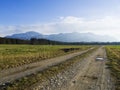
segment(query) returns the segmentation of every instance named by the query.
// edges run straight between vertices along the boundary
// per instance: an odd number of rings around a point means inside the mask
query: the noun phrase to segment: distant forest
[[[0,44],[24,44],[37,45],[120,45],[120,42],[63,42],[55,41],[44,39],[39,39],[33,38],[30,40],[23,40],[19,39],[5,38],[0,37]]]

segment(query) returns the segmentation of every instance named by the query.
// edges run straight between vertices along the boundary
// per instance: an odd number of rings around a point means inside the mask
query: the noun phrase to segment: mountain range
[[[91,33],[80,33],[76,32],[70,33],[62,33],[56,34],[44,35],[37,32],[32,31],[28,31],[30,32],[16,34],[10,35],[5,37],[10,38],[21,39],[26,40],[30,40],[32,38],[42,39],[40,38],[45,39],[52,40],[56,41],[69,42],[111,42],[116,41],[116,39],[110,36],[104,35],[98,35]]]

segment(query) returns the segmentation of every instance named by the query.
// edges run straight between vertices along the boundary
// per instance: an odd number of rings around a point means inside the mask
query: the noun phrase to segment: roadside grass
[[[29,87],[37,83],[41,83],[46,81],[50,79],[50,78],[55,76],[60,73],[60,72],[65,71],[72,66],[76,64],[82,60],[83,58],[87,56],[91,53],[97,49],[98,48],[94,48],[94,49],[87,52],[81,55],[75,57],[64,62],[54,66],[52,66],[45,70],[32,74],[22,78],[18,80],[14,81],[10,83],[8,84],[10,85],[7,85],[3,86],[4,89],[1,88],[1,90],[30,90],[30,89]]]
[[[86,46],[82,45],[84,46],[66,45],[53,45],[55,46],[51,45],[0,45],[0,70],[16,67],[26,64],[32,63],[35,62],[42,60],[44,60],[50,58],[59,56],[74,52],[78,51],[82,51],[87,49],[93,46]]]
[[[111,73],[115,78],[116,84],[115,83],[116,87],[116,90],[120,90],[120,46],[108,46],[106,47],[107,55],[109,62],[107,63],[108,67],[109,69],[110,67]]]

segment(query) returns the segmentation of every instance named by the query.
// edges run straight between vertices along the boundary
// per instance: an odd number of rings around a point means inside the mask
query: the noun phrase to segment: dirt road
[[[101,47],[96,50],[94,50],[86,56],[84,58],[80,59],[81,58],[80,56],[77,60],[77,63],[71,64],[70,68],[65,69],[63,72],[57,73],[59,74],[52,77],[49,77],[49,79],[42,83],[39,82],[32,85],[30,86],[32,87],[27,87],[26,90],[115,90],[115,85],[114,81],[106,64],[107,60],[105,49],[104,47]],[[64,63],[64,61],[68,62],[69,59],[73,58],[72,60],[74,60],[74,58],[73,57],[77,56],[84,53],[89,51],[90,50],[85,50],[87,51],[79,52],[67,55],[52,59],[47,59],[49,60],[38,63],[30,65],[31,67],[28,68],[27,66],[27,70],[24,71],[14,72],[10,75],[5,74],[7,75],[6,76],[2,78],[0,78],[0,81],[2,84],[8,81],[11,81],[25,76],[26,75],[33,73],[36,73],[37,71],[44,70],[44,69],[50,67],[48,66],[53,66],[58,64],[60,63]]]
[[[70,54],[54,58],[45,60],[39,62],[33,63],[26,65],[21,66],[16,68],[7,69],[7,70],[0,71],[0,85],[1,85],[7,82],[10,82],[25,76],[28,75],[33,74],[31,73],[36,73],[37,72],[45,69],[51,66],[58,64],[67,60],[74,57],[84,53],[94,48],[90,48],[90,49],[84,51],[78,52],[77,52]]]
[[[114,83],[110,74],[110,71],[108,70],[106,65],[105,64],[107,60],[106,55],[105,49],[103,47],[99,49],[94,53],[90,55],[91,56],[85,58],[85,61],[80,62],[80,65],[79,70],[75,76],[73,76],[75,77],[71,79],[70,82],[68,82],[59,89],[62,90],[115,90]],[[101,57],[105,60],[96,60],[96,57]],[[57,88],[56,90],[58,90]]]

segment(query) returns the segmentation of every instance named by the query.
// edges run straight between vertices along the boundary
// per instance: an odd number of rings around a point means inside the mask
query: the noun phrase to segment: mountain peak
[[[37,32],[31,31],[24,33],[14,34],[10,36],[5,36],[8,38],[12,38],[21,39],[30,40],[32,38],[43,38],[43,35]]]
[[[37,32],[33,31],[29,31],[25,33],[34,34],[40,34]]]
[[[43,35],[37,32],[31,31],[29,31],[29,32],[17,34],[14,34],[10,36],[6,36],[6,37],[11,38],[22,39],[26,40],[30,40],[31,38],[35,38],[39,39],[44,38],[45,39],[57,41],[68,42],[106,42],[117,41],[115,38],[108,36],[99,35],[88,32],[89,33],[77,33],[79,32],[65,33],[54,34],[48,35]]]

